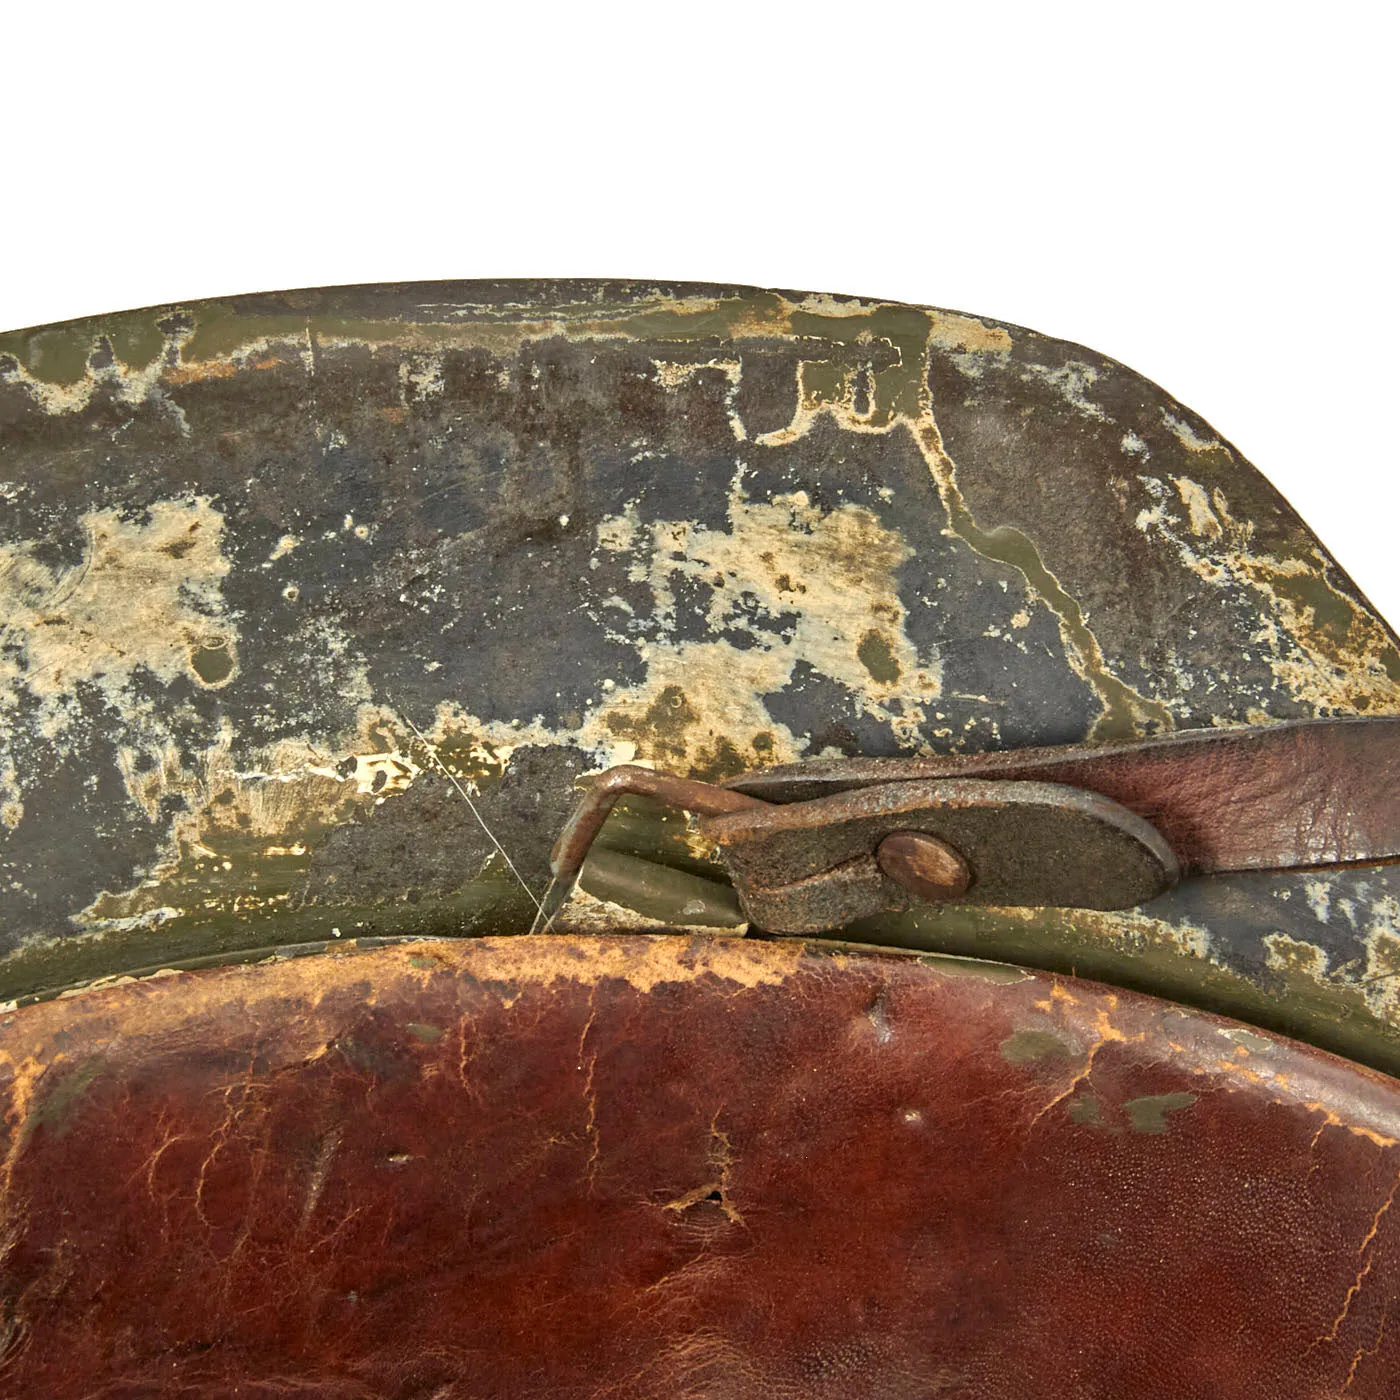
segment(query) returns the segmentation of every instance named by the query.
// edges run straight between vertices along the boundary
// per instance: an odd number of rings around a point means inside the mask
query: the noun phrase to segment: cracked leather
[[[1400,1085],[1330,1056],[1228,1021],[1073,979],[957,960],[828,953],[790,941],[553,938],[413,943],[161,976],[12,1012],[0,1019],[7,1139],[0,1182],[6,1243],[0,1282],[0,1388],[8,1398],[282,1395],[356,1400],[699,1397],[1220,1400],[1393,1395],[1400,1345],[1392,1307],[1400,1282]]]

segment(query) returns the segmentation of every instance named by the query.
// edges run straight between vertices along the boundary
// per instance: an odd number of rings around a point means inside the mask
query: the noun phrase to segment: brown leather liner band
[[[324,1397],[328,1400],[659,1400],[932,1400],[1205,1400],[1393,1397],[1400,1364],[1400,1208],[1400,1084],[1292,1042],[1126,992],[996,965],[861,955],[826,957],[788,941],[554,938],[445,941],[168,976],[23,1010],[0,1020],[0,1100],[12,1133],[0,1180],[7,1229],[0,1292],[0,1392],[9,1400],[158,1396]]]

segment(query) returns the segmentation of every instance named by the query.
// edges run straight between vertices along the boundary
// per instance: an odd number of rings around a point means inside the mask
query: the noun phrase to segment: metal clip
[[[1382,863],[1400,858],[1400,719],[1378,716],[1187,732],[1130,742],[925,759],[861,759],[814,762],[740,777],[722,786],[627,765],[609,770],[593,783],[550,853],[554,881],[536,927],[545,927],[574,886],[593,840],[619,797],[638,794],[699,815],[701,832],[719,847],[748,920],[774,933],[816,933],[920,901],[1110,909],[1132,907],[1168,890],[1182,873],[1303,868],[1345,863]]]
[[[701,815],[701,832],[720,847],[749,922],[776,933],[813,933],[918,901],[958,900],[999,904],[1069,904],[1097,908],[1130,907],[1170,887],[1179,873],[1172,851],[1147,821],[1111,800],[1058,784],[963,779],[893,783],[777,806],[727,788],[625,765],[602,774],[573,814],[551,853],[554,909],[572,889],[593,841],[614,804],[622,795],[643,795]]]

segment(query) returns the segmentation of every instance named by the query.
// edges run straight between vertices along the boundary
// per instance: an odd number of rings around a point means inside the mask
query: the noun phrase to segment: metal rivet
[[[966,862],[958,852],[932,835],[915,831],[899,831],[886,836],[876,851],[876,860],[882,872],[908,892],[925,901],[936,902],[956,898],[965,893],[971,882],[971,872]]]

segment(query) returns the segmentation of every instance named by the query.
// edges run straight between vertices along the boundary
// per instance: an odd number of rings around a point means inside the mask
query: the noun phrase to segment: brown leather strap
[[[1069,784],[1108,797],[1148,819],[1167,840],[1185,871],[1201,873],[1400,861],[1400,717],[1310,721],[1262,727],[1192,731],[1122,744],[1035,749],[932,758],[862,758],[807,762],[743,776],[728,784],[735,790],[771,802],[788,803],[879,784],[960,776]]]

